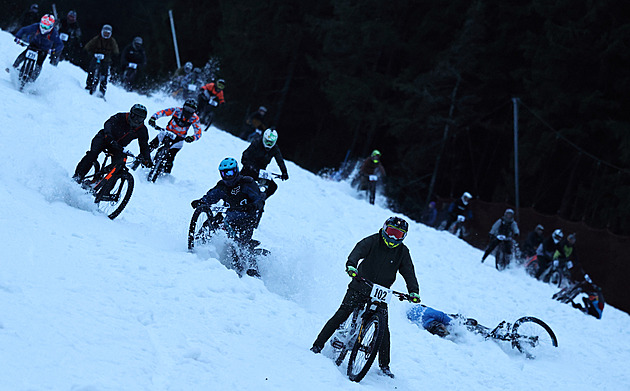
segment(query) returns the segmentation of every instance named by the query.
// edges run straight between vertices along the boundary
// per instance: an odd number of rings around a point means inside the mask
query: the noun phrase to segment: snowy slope
[[[65,62],[55,68],[46,63],[40,79],[25,94],[17,91],[15,81],[4,71],[0,76],[0,98],[3,110],[0,132],[0,351],[0,390],[324,390],[418,390],[422,389],[483,390],[630,390],[627,363],[630,359],[630,316],[609,306],[600,321],[550,299],[555,290],[528,277],[519,269],[496,272],[491,262],[479,264],[480,252],[448,234],[412,222],[406,242],[414,259],[423,302],[450,313],[459,312],[490,326],[528,314],[545,320],[555,330],[560,346],[556,351],[531,361],[500,345],[468,334],[456,343],[433,336],[405,320],[406,303],[394,302],[390,307],[393,379],[379,376],[374,368],[360,384],[352,383],[328,358],[307,351],[318,332],[340,303],[349,279],[344,272],[345,259],[357,240],[375,232],[392,212],[358,199],[347,183],[328,182],[288,162],[290,180],[279,184],[278,192],[268,201],[260,227],[254,236],[273,252],[261,266],[262,280],[238,276],[215,259],[206,259],[186,251],[186,233],[192,211],[190,201],[203,195],[218,179],[217,165],[226,155],[239,159],[247,144],[214,127],[179,153],[171,177],[151,184],[142,179],[142,170],[135,171],[136,187],[128,206],[114,222],[94,210],[91,200],[69,178],[105,119],[139,101],[152,112],[178,103],[167,97],[146,98],[112,86],[107,93],[108,102],[89,96],[84,89],[85,73]],[[0,62],[7,68],[21,51],[6,32],[0,32]],[[405,291],[401,276],[393,288]]]

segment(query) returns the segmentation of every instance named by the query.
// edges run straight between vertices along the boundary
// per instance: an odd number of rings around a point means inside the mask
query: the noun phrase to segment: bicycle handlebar
[[[401,301],[407,300],[408,301],[412,301],[410,295],[405,293],[392,290],[392,293]],[[374,284],[373,282],[359,276],[356,276],[352,278],[358,281],[363,282],[370,286],[373,286]]]

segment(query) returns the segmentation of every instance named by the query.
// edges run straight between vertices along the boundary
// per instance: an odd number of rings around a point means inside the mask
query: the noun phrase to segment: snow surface
[[[457,343],[433,336],[406,320],[405,311],[412,304],[395,302],[390,305],[393,380],[379,375],[376,364],[361,383],[352,383],[328,357],[308,351],[319,330],[337,308],[349,282],[343,268],[347,256],[358,240],[377,231],[391,212],[379,205],[371,206],[345,183],[330,182],[287,162],[291,180],[280,182],[278,192],[268,201],[260,227],[254,236],[273,252],[261,265],[262,279],[240,278],[216,259],[207,259],[187,252],[186,237],[191,213],[190,201],[201,196],[218,181],[217,165],[227,155],[239,158],[247,143],[213,127],[198,142],[187,144],[177,158],[172,175],[153,184],[144,181],[142,169],[135,172],[136,186],[128,206],[114,222],[95,210],[91,198],[69,179],[95,134],[112,114],[128,110],[136,101],[145,104],[151,112],[179,103],[165,96],[146,98],[111,85],[105,101],[88,95],[84,88],[85,72],[65,62],[54,68],[46,62],[40,79],[24,93],[18,92],[14,78],[5,72],[0,78],[0,93],[3,109],[0,131],[0,235],[2,242],[0,273],[0,390],[62,390],[85,391],[122,390],[415,390],[428,389],[479,390],[630,390],[630,316],[608,305],[601,321],[551,299],[554,288],[527,277],[520,268],[497,272],[492,262],[480,263],[481,252],[448,234],[412,222],[406,242],[412,253],[424,303],[449,313],[462,313],[492,327],[504,320],[511,322],[524,315],[538,316],[552,327],[560,341],[557,350],[531,361],[507,347],[466,333]],[[8,33],[0,32],[0,57],[7,68],[21,51]],[[393,288],[405,291],[404,280],[399,276]]]

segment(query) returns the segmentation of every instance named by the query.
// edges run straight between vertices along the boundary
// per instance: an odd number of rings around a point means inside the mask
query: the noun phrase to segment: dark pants
[[[339,308],[333,316],[326,323],[317,337],[313,345],[322,348],[328,340],[340,326],[352,313],[356,308],[360,307],[368,301],[370,297],[353,289],[348,288],[346,293]],[[388,324],[388,314],[387,307],[384,308],[385,322],[385,334],[379,350],[379,367],[388,367],[390,362],[390,334]]]
[[[90,87],[94,83],[99,83],[99,80],[94,80],[96,67],[99,66],[100,90],[104,95],[107,88],[107,81],[110,67],[110,63],[106,62],[102,62],[98,63],[96,59],[92,57],[88,70],[88,74],[86,82],[86,87]]]
[[[106,151],[114,152],[114,156],[111,163],[120,164],[124,159],[124,155],[121,153],[115,153],[118,151],[112,151],[102,132],[98,132],[92,140],[90,148],[78,164],[75,170],[74,178],[78,181],[81,181],[89,171],[92,166],[93,162],[97,160],[100,153]]]

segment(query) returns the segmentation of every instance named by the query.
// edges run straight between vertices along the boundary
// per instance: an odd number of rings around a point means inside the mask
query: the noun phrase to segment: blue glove
[[[414,292],[409,295],[410,297],[410,302],[415,303],[420,303],[421,300],[419,294]]]
[[[346,268],[346,272],[349,276],[353,278],[357,276],[358,275],[358,271],[355,267],[351,266],[347,266]]]

